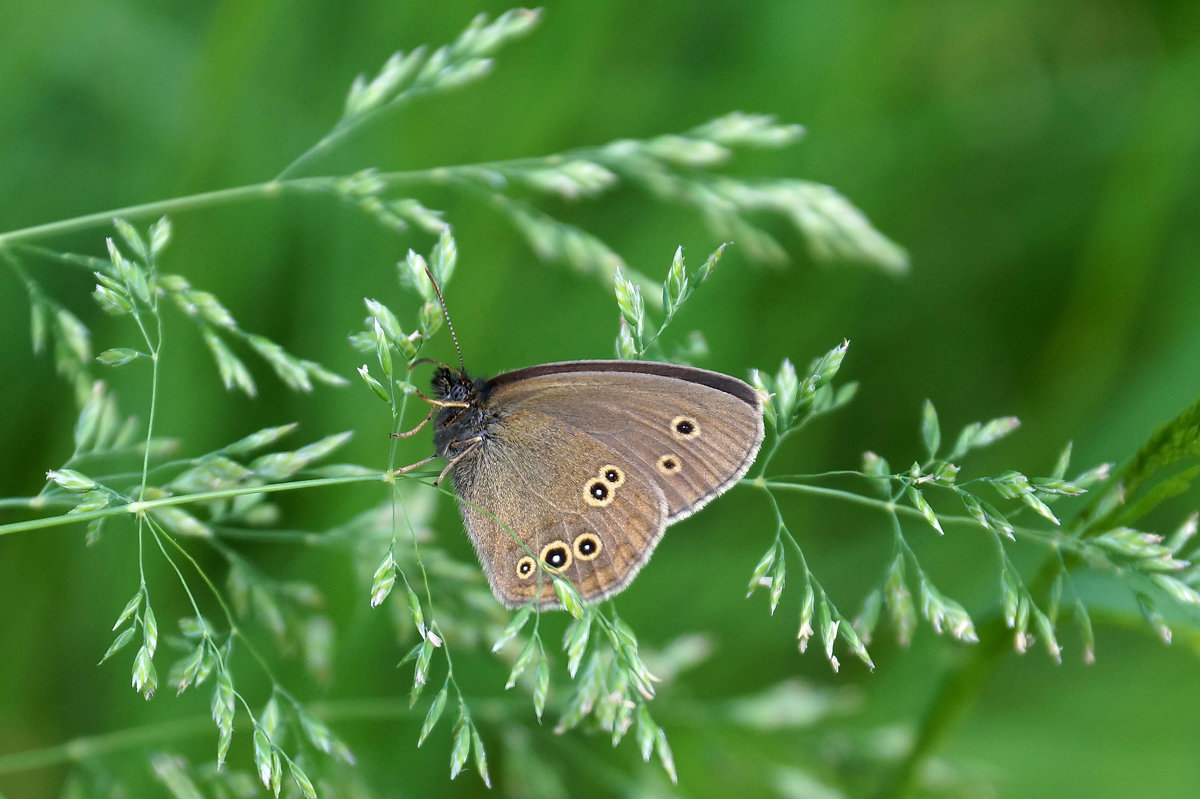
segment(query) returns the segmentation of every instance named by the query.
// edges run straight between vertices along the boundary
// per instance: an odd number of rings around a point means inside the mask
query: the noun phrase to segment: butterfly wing
[[[602,599],[623,589],[650,557],[667,525],[692,513],[736,482],[751,465],[763,438],[761,400],[754,390],[734,378],[694,368],[646,362],[582,361],[533,367],[503,374],[489,382],[484,404],[497,417],[476,449],[456,464],[453,472],[466,526],[497,597],[512,608],[536,598],[541,607],[558,604],[545,565],[560,569],[586,600]]]
[[[561,571],[588,601],[600,600],[623,589],[648,559],[667,524],[667,500],[654,484],[633,482],[617,464],[621,458],[592,437],[549,415],[519,410],[507,414],[487,441],[452,469],[465,525],[496,597],[513,609],[534,600],[539,607],[558,605],[548,567]]]
[[[639,474],[651,479],[662,491],[668,502],[668,524],[686,517],[729,488],[750,469],[763,439],[762,399],[755,390],[738,379],[706,370],[664,363],[619,361],[578,361],[532,367],[500,375],[492,381],[494,402],[501,406],[533,409],[551,415],[617,452]]]

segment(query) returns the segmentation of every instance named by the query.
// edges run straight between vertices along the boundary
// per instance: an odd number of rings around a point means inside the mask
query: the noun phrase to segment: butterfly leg
[[[418,432],[432,419],[437,408],[432,406],[425,418],[413,428],[404,432],[398,432],[390,434],[394,438],[405,438],[410,437]]]
[[[453,468],[457,464],[481,445],[483,440],[482,436],[477,436],[457,443],[465,446],[464,449],[450,460],[434,482],[435,486],[439,485],[445,477]]]
[[[438,454],[433,454],[419,461],[402,467],[394,471],[392,475],[396,476],[403,474],[429,463],[437,458]]]

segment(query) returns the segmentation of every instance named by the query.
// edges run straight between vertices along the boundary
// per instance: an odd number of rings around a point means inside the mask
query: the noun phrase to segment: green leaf
[[[941,436],[937,413],[932,402],[926,398],[923,407],[921,425],[922,439],[927,453],[930,460],[934,459],[940,446]]]
[[[842,620],[838,628],[838,634],[848,646],[853,654],[857,657],[873,672],[875,666],[862,639],[860,637],[854,626]]]
[[[131,362],[141,357],[150,357],[145,354],[135,349],[121,347],[123,348],[111,348],[102,352],[97,356],[97,360],[102,364],[106,366],[115,367],[121,366]]]
[[[135,630],[132,626],[124,630],[118,635],[102,657],[100,663],[103,663],[129,643],[135,634]]]
[[[449,680],[447,679],[433,701],[423,723],[418,740],[418,748],[422,745],[438,721],[444,709],[448,696]]]
[[[780,557],[775,560],[771,573],[770,610],[771,614],[773,614],[781,598],[785,583],[786,577],[786,561],[784,557]]]
[[[945,461],[935,461],[931,466],[929,473],[939,485],[953,486],[961,469],[958,465]]]
[[[274,782],[273,748],[268,736],[261,727],[256,726],[253,733],[253,741],[254,759],[258,776],[263,785],[270,789]]]
[[[945,535],[940,523],[932,508],[925,499],[922,493],[912,485],[908,485],[905,489],[907,495],[910,501],[926,520],[936,531],[940,535]]]
[[[1053,625],[1047,615],[1037,608],[1032,608],[1032,615],[1035,627],[1042,639],[1049,653],[1056,663],[1061,663],[1061,648],[1057,641]]]
[[[620,312],[630,328],[633,339],[637,343],[640,351],[645,319],[645,307],[640,287],[623,275],[622,270],[618,269],[614,276],[614,290]]]
[[[252,397],[256,395],[256,388],[255,383],[243,361],[233,354],[226,343],[209,327],[204,327],[202,337],[213,357],[226,390],[237,388]]]
[[[926,617],[937,633],[949,632],[954,638],[967,643],[975,643],[979,641],[973,622],[963,606],[957,602],[941,594],[922,574],[919,584],[922,602],[922,609]]]
[[[206,647],[202,644],[193,649],[191,654],[186,660],[180,661],[180,668],[176,679],[171,681],[177,686],[177,695],[182,693],[189,687],[202,681],[201,670],[205,662]]]
[[[1200,593],[1182,581],[1167,574],[1155,573],[1150,575],[1152,581],[1179,603],[1191,605],[1200,605]]]
[[[619,327],[618,336],[616,342],[616,353],[619,359],[624,360],[636,360],[639,356],[637,345],[634,339],[628,322],[622,317],[619,323]]]
[[[290,452],[271,453],[258,457],[249,464],[250,468],[267,480],[278,481],[291,476],[330,454],[347,442],[352,435],[350,431],[326,436],[312,443]]]
[[[835,672],[839,671],[840,664],[833,651],[840,625],[840,620],[833,620],[832,609],[823,592],[817,605],[818,632],[825,650],[826,657]]]
[[[62,343],[63,347],[56,347],[56,364],[61,369],[65,364],[72,363],[82,364],[91,360],[91,347],[89,330],[76,316],[63,308],[56,308],[54,320],[58,339]]]
[[[667,317],[671,317],[689,296],[691,291],[684,261],[683,248],[677,247],[666,279],[663,284],[663,309]]]
[[[1153,628],[1166,644],[1170,644],[1172,640],[1172,631],[1159,611],[1156,604],[1148,595],[1138,592],[1136,596],[1139,606],[1147,623]]]
[[[1183,494],[1191,488],[1200,472],[1200,466],[1193,466],[1164,477],[1143,492],[1134,501],[1128,501],[1134,494],[1126,489],[1126,502],[1123,509],[1109,516],[1108,521],[1126,524],[1132,524],[1143,518],[1165,500]]]
[[[535,713],[539,722],[541,721],[548,695],[550,673],[548,660],[541,658],[535,669],[534,689],[533,696]]]
[[[850,342],[844,339],[842,342],[823,355],[813,363],[804,391],[805,395],[810,395],[831,381],[839,370],[847,353]]]
[[[751,596],[756,589],[761,585],[764,577],[774,564],[780,550],[780,545],[777,540],[766,552],[755,567],[748,585],[746,596]]]
[[[318,795],[314,786],[311,781],[305,773],[294,761],[289,759],[288,762],[289,771],[294,781],[306,799],[317,799]]]
[[[450,280],[457,262],[457,248],[456,241],[449,226],[442,223],[438,241],[431,252],[431,270],[434,277],[441,286],[446,286]]]
[[[272,368],[280,379],[290,388],[297,391],[309,392],[313,388],[308,371],[300,360],[286,351],[282,346],[260,335],[251,334],[245,336],[245,340]]]
[[[540,641],[536,636],[530,638],[518,656],[511,669],[509,677],[505,685],[505,690],[511,689],[517,682],[534,658],[542,659],[542,653]]]
[[[433,641],[427,636],[419,647],[414,670],[413,686],[410,695],[410,707],[414,706],[428,680],[428,670],[431,660],[434,647]]]
[[[861,609],[851,624],[864,645],[871,644],[883,604],[882,590],[877,588],[866,595],[863,600]]]
[[[145,259],[149,255],[149,251],[144,240],[135,228],[125,219],[118,217],[113,220],[114,227],[128,246],[136,253],[138,257]],[[115,249],[110,239],[110,250]]]
[[[798,648],[801,653],[806,651],[808,642],[815,633],[812,624],[815,605],[815,594],[810,581],[806,578],[800,616],[800,625],[798,635]]]
[[[1166,539],[1166,546],[1172,553],[1179,554],[1183,547],[1196,535],[1200,521],[1200,512],[1193,511],[1177,529]]]
[[[665,731],[661,727],[656,730],[655,739],[655,750],[658,756],[660,762],[673,784],[678,784],[678,777],[672,751],[668,743]]]
[[[1055,525],[1061,524],[1058,519],[1048,505],[1031,492],[1020,494],[1021,500],[1027,505]]]
[[[697,272],[698,281],[702,283],[707,280],[715,269],[726,249],[728,242],[722,244],[708,256],[705,262]]]
[[[235,696],[232,682],[227,671],[221,670],[218,674],[211,702],[211,714],[219,732],[218,753],[217,764],[219,769],[224,763],[232,740],[234,714],[234,706]]]
[[[586,614],[583,619],[573,621],[568,628],[564,642],[564,650],[568,656],[568,673],[574,679],[583,656],[587,649],[590,633],[592,618],[592,614]]]
[[[884,597],[900,644],[906,646],[910,643],[917,619],[915,605],[905,579],[905,571],[903,555],[897,555],[890,565],[884,587]]]
[[[1119,472],[1116,480],[1125,486],[1126,496],[1133,496],[1148,482],[1183,459],[1200,455],[1200,397],[1194,403],[1170,421],[1156,429],[1147,441],[1139,449],[1131,463]]]
[[[575,588],[565,579],[558,577],[553,577],[553,584],[558,600],[569,614],[576,619],[582,618],[585,612],[581,598]]]
[[[636,737],[638,748],[644,762],[648,762],[654,750],[655,742],[659,728],[650,715],[647,705],[643,703],[638,705],[637,716]]]
[[[328,726],[297,707],[297,715],[303,731],[312,745],[326,754],[336,757],[349,764],[355,764],[355,758],[347,745],[335,736]]]
[[[142,619],[144,634],[144,641],[145,645],[149,651],[149,655],[152,659],[157,649],[158,633],[158,628],[156,618],[150,606],[147,604]]]
[[[996,418],[984,424],[976,422],[967,425],[961,432],[951,453],[946,456],[947,460],[954,461],[958,460],[969,451],[987,446],[1018,428],[1020,423],[1018,419],[1010,416]]]
[[[144,696],[147,700],[153,697],[157,687],[157,673],[152,661],[152,653],[144,643],[135,657],[132,679],[133,688]]]
[[[471,726],[471,731],[472,747],[474,751],[476,768],[484,784],[489,788],[491,787],[490,777],[488,773],[486,754],[481,738],[473,723]]]
[[[528,621],[532,614],[533,610],[532,603],[523,607],[515,613],[510,621],[492,647],[492,652],[498,652],[501,648],[518,635]]]
[[[48,323],[47,318],[47,307],[44,301],[40,301],[32,296],[30,309],[31,315],[31,330],[30,334],[33,352],[38,355],[43,351],[47,334]]]
[[[269,738],[274,739],[279,731],[282,720],[280,706],[276,694],[272,693],[264,709],[260,715],[259,720],[260,725],[265,733]]]
[[[771,401],[774,411],[777,429],[781,432],[791,426],[799,404],[801,392],[800,382],[794,366],[790,360],[785,358],[781,363],[780,369],[774,379],[774,389]]]
[[[1063,479],[1069,465],[1073,447],[1072,442],[1068,442],[1060,454],[1055,466],[1050,476],[1055,479]]]
[[[172,224],[167,216],[163,216],[151,225],[150,230],[150,243],[151,257],[155,257],[162,252],[169,243],[172,235]]]
[[[390,550],[382,560],[374,573],[370,593],[370,607],[378,607],[390,593],[396,581],[397,565]]]
[[[1002,611],[1006,626],[1012,630],[1016,627],[1017,615],[1021,593],[1021,589],[1018,577],[1007,564],[1002,567],[1001,575],[1002,599]]]
[[[93,291],[93,298],[104,312],[114,316],[118,316],[131,313],[134,307],[131,299],[123,286],[109,285],[115,281],[97,272],[97,277],[100,281]]]
[[[863,453],[862,471],[874,485],[877,490],[885,496],[890,495],[888,490],[891,479],[891,470],[888,461],[883,457],[871,451],[867,451]]]
[[[423,611],[418,596],[407,583],[405,585],[408,605],[413,623],[422,637],[425,638],[426,634]]]
[[[1095,639],[1090,617],[1082,601],[1076,600],[1075,611],[1076,622],[1080,629],[1080,633],[1083,646],[1083,653],[1084,662],[1089,664],[1095,662]]]
[[[451,767],[450,774],[452,781],[460,773],[469,755],[471,740],[470,729],[465,716],[465,709],[460,701],[459,717],[454,731],[451,758]]]
[[[139,610],[144,594],[140,589],[127,603],[122,612],[113,626],[114,631]]]
[[[293,423],[261,429],[224,447],[219,451],[229,455],[245,455],[271,445],[290,434],[296,429],[297,423]]]

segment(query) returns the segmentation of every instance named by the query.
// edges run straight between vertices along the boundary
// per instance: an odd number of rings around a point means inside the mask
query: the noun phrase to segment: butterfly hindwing
[[[649,558],[667,523],[666,499],[653,483],[634,476],[629,468],[619,465],[622,457],[593,438],[551,417],[527,411],[514,411],[470,460],[464,460],[454,472],[466,527],[497,596],[509,607],[518,607],[537,597],[538,605],[553,605],[557,600],[546,566],[561,570],[586,600],[598,600],[623,588]]]

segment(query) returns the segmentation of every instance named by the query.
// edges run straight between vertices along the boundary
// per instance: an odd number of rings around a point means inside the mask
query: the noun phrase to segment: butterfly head
[[[435,371],[432,381],[433,397],[443,406],[437,415],[434,430],[434,448],[442,457],[451,456],[458,446],[472,439],[485,438],[495,415],[489,412],[486,406],[487,397],[490,393],[490,384],[486,378],[473,378],[465,372],[441,366]]]
[[[441,365],[434,372],[431,381],[434,399],[456,402],[470,401],[473,397],[476,381],[464,371]]]

